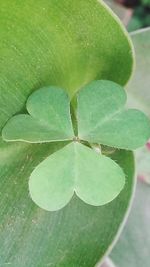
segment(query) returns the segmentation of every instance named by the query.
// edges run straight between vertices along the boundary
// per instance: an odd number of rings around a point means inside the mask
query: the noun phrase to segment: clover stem
[[[75,136],[73,139],[74,142],[80,142],[81,141],[78,136]]]

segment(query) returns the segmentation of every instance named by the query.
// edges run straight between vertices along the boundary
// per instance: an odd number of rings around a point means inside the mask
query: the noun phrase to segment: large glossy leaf
[[[48,85],[56,85],[66,89],[72,97],[75,91],[93,79],[110,79],[123,85],[127,82],[132,71],[133,60],[132,47],[125,31],[118,20],[104,5],[101,1],[93,0],[79,0],[75,1],[69,0],[36,0],[13,1],[8,0],[0,2],[0,60],[1,66],[0,85],[0,127],[2,127],[11,116],[24,110],[26,100],[32,91]],[[119,151],[114,155],[114,159],[119,162],[125,171],[127,178],[126,185],[120,196],[111,203],[104,207],[91,207],[85,204],[77,198],[73,198],[71,203],[62,211],[52,213],[46,212],[36,207],[29,197],[28,188],[29,175],[38,164],[53,152],[60,148],[54,144],[30,145],[32,144],[15,143],[11,144],[1,143],[0,156],[0,173],[1,177],[0,190],[1,197],[0,204],[0,245],[1,249],[0,262],[2,266],[8,265],[12,267],[45,267],[49,266],[54,267],[71,267],[82,266],[91,267],[102,257],[114,240],[128,208],[132,192],[133,182],[133,158],[131,153]]]
[[[51,153],[61,148],[52,143],[45,144],[9,143],[1,142],[0,147],[0,167],[1,171],[0,186],[1,199],[0,204],[0,219],[1,223],[0,230],[0,248],[1,246],[0,261],[2,266],[8,264],[12,267],[24,267],[28,266],[33,267],[50,266],[54,267],[77,266],[85,266],[89,267],[94,266],[107,250],[110,245],[114,240],[126,212],[132,192],[133,182],[133,157],[131,152],[118,151],[112,156],[115,161],[119,163],[125,172],[126,176],[126,184],[124,189],[116,199],[107,205],[100,207],[94,207],[86,204],[74,196],[71,202],[63,209],[57,212],[47,212],[37,207],[30,198],[28,190],[28,181],[30,174],[38,163],[39,163]]]
[[[71,142],[71,143],[47,158],[40,164],[35,169],[31,174],[29,184],[30,194],[34,202],[42,208],[46,210],[53,211],[60,209],[68,204],[74,193],[87,204],[98,206],[106,204],[116,198],[117,196],[123,188],[125,183],[125,176],[123,171],[114,161],[107,157],[99,154],[90,148],[77,142]]]
[[[0,101],[1,113],[0,125],[2,126],[8,118],[23,108],[28,95],[34,90],[47,85],[57,85],[67,89],[71,96],[83,85],[94,79],[108,79],[113,80],[121,84],[125,84],[129,78],[132,71],[133,59],[131,44],[127,37],[127,35],[121,24],[108,8],[106,8],[102,1],[92,0],[79,0],[75,1],[69,0],[26,0],[22,1],[14,0],[15,1],[6,0],[0,2],[0,60],[1,66],[0,85],[0,93],[1,97]]]
[[[149,265],[150,238],[150,229],[149,225],[150,219],[150,211],[149,213],[150,207],[150,186],[142,182],[138,182],[138,184],[135,197],[133,206],[127,223],[119,241],[118,242],[111,255],[113,259],[117,266],[122,267],[142,267],[140,266],[148,267]]]

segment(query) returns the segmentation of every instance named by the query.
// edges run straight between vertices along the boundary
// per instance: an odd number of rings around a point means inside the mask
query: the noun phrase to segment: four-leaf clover
[[[118,164],[111,159],[92,149],[92,144],[105,145],[112,147],[132,150],[144,145],[150,136],[150,124],[148,119],[142,112],[132,109],[125,110],[126,94],[123,88],[114,82],[100,80],[102,81],[94,81],[87,85],[78,92],[77,97],[77,107],[76,116],[78,128],[78,133],[75,137],[74,128],[75,128],[72,122],[70,108],[70,101],[66,92],[62,89],[52,86],[43,88],[36,91],[28,98],[26,106],[28,113],[14,116],[7,123],[3,129],[2,136],[5,141],[21,141],[33,143],[53,142],[68,140],[69,142],[65,147],[51,155],[38,165],[31,174],[29,181],[29,189],[31,197],[35,203],[42,208],[50,211],[54,211],[62,208],[70,201],[74,193],[81,199],[88,204],[96,206],[103,205],[113,200],[120,192],[123,188],[125,183],[125,174]]]

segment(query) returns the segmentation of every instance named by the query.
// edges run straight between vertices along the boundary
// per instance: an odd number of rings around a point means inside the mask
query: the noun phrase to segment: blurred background
[[[117,14],[121,19],[127,28],[129,32],[133,31],[150,26],[150,0],[105,0],[105,1]]]

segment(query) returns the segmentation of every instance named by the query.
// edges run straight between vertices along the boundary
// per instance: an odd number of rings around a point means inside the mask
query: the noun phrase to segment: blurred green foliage
[[[142,1],[138,1],[138,2],[134,9],[133,16],[130,21],[128,25],[128,31],[132,31],[137,30],[137,29],[146,27],[150,26],[150,0],[140,0]]]

